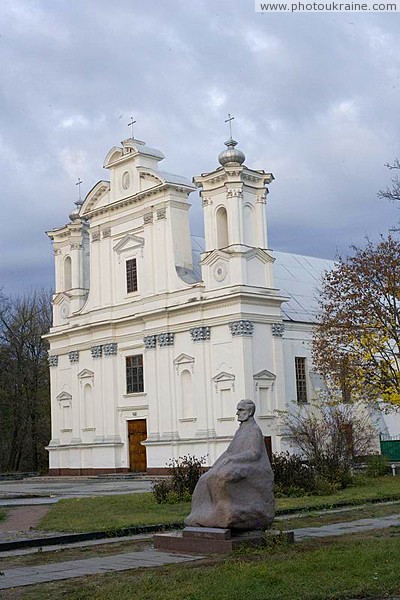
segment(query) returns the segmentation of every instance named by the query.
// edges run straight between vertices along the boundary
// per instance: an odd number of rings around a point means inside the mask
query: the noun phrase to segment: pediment
[[[212,378],[215,383],[217,383],[223,381],[234,381],[235,379],[235,375],[223,371],[219,373]]]
[[[69,302],[70,299],[68,295],[64,292],[59,292],[54,295],[52,299],[52,304],[57,306],[58,305],[62,304],[65,300],[65,302]]]
[[[249,260],[254,258],[254,257],[258,258],[261,262],[267,263],[273,263],[275,262],[275,258],[270,255],[269,253],[264,250],[260,248],[252,248],[245,253],[246,260]]]
[[[90,378],[94,378],[94,372],[88,369],[84,369],[78,373],[78,377],[79,379]]]
[[[110,188],[110,181],[101,180],[90,190],[85,199],[80,212],[81,216],[83,216],[88,213],[94,209],[108,204],[108,195]]]
[[[145,170],[140,170],[139,173],[141,179],[146,181],[152,184],[152,186],[160,184],[165,183],[165,179],[155,173],[148,170],[144,171]]]
[[[144,239],[140,237],[136,236],[132,234],[127,234],[114,246],[113,250],[119,254],[136,249],[143,248],[144,244]]]
[[[228,263],[230,258],[230,254],[229,253],[219,249],[216,249],[206,254],[206,255],[200,262],[201,265],[212,265],[218,261],[223,261]]]
[[[258,373],[253,375],[253,379],[256,380],[267,380],[269,381],[274,380],[276,379],[276,375],[266,369],[264,369]]]
[[[63,391],[55,398],[60,402],[64,402],[69,401],[69,403],[72,399],[72,395],[69,393],[65,391]]]
[[[196,359],[192,356],[188,355],[184,353],[181,353],[179,356],[174,359],[173,363],[176,365],[189,364],[194,362],[195,360]]]

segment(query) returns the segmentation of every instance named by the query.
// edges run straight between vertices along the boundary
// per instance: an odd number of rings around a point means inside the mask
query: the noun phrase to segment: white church
[[[273,174],[245,166],[245,156],[231,137],[218,158],[219,167],[190,180],[158,169],[164,154],[131,137],[109,151],[103,164],[110,174],[109,180],[99,181],[72,213],[68,224],[47,232],[54,245],[56,290],[53,300],[53,326],[47,337],[50,344],[49,359],[51,375],[52,438],[48,446],[51,475],[133,472],[163,473],[171,459],[188,454],[206,458],[209,465],[224,451],[237,428],[236,405],[241,398],[252,398],[256,404],[256,419],[274,453],[290,448],[278,410],[283,410],[291,403],[306,404],[318,394],[318,378],[311,369],[311,333],[317,310],[317,289],[324,271],[333,267],[330,261],[268,250],[266,207],[268,186],[274,180]],[[204,214],[205,239],[191,236],[188,214],[190,208],[189,195],[199,187]]]

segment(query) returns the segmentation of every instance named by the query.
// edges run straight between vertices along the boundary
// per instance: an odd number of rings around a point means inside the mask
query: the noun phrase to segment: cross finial
[[[133,126],[136,122],[136,121],[131,115],[131,122],[127,125],[131,127],[131,136],[133,140],[134,138],[134,133]]]
[[[75,185],[79,186],[78,187],[79,193],[79,200],[81,203],[81,187],[80,187],[82,183],[83,183],[79,177],[78,176],[78,180]]]
[[[232,120],[234,120],[234,117],[229,114],[231,113],[228,113],[228,119],[225,120],[226,123],[229,123],[230,137],[231,139],[232,137]]]

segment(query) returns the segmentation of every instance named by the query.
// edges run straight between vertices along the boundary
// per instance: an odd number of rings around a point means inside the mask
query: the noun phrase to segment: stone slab
[[[252,531],[246,532],[236,535],[232,535],[227,539],[192,536],[187,535],[183,537],[183,532],[177,532],[161,534],[157,534],[153,538],[155,549],[166,552],[179,552],[201,554],[228,553],[239,547],[248,546],[258,546],[265,545],[270,538],[272,542],[284,541],[290,543],[294,543],[294,533],[269,530],[268,532]]]
[[[231,530],[229,529],[218,528],[196,527],[185,527],[183,530],[182,535],[184,538],[189,537],[193,538],[212,539],[221,539],[223,540],[231,538]]]

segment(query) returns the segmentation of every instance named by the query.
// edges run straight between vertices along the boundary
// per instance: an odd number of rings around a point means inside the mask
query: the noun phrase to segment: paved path
[[[400,526],[400,514],[377,518],[367,518],[358,520],[315,527],[301,528],[294,530],[296,540],[300,540],[306,538],[315,537],[338,536],[349,533],[353,533],[386,528],[393,526]]]
[[[5,570],[5,576],[0,578],[0,590],[77,577],[115,571],[120,571],[138,568],[155,567],[168,564],[200,560],[203,556],[191,556],[180,554],[173,554],[149,549],[141,551],[126,553],[112,556],[78,560],[74,560],[43,565]],[[371,518],[316,527],[300,528],[294,530],[296,540],[315,537],[338,536],[351,533],[387,528],[393,526],[400,526],[400,514],[377,518]],[[85,546],[87,542],[74,544],[74,546]],[[144,536],[130,536],[130,539],[137,538]],[[89,542],[94,545],[99,542]],[[117,540],[124,541],[124,537]]]
[[[74,478],[64,477],[38,477],[14,481],[0,481],[0,506],[7,506],[20,505],[21,503],[36,504],[57,502],[60,498],[83,497],[146,492],[151,490],[152,484],[151,479],[147,478],[129,479],[85,477]],[[32,496],[39,496],[33,499]]]
[[[19,568],[6,570],[4,577],[0,577],[0,590],[61,580],[114,571],[121,571],[139,568],[157,567],[174,563],[180,563],[197,560],[204,557],[172,554],[149,549],[142,551],[127,553],[105,557],[80,560],[74,560],[32,567]]]

